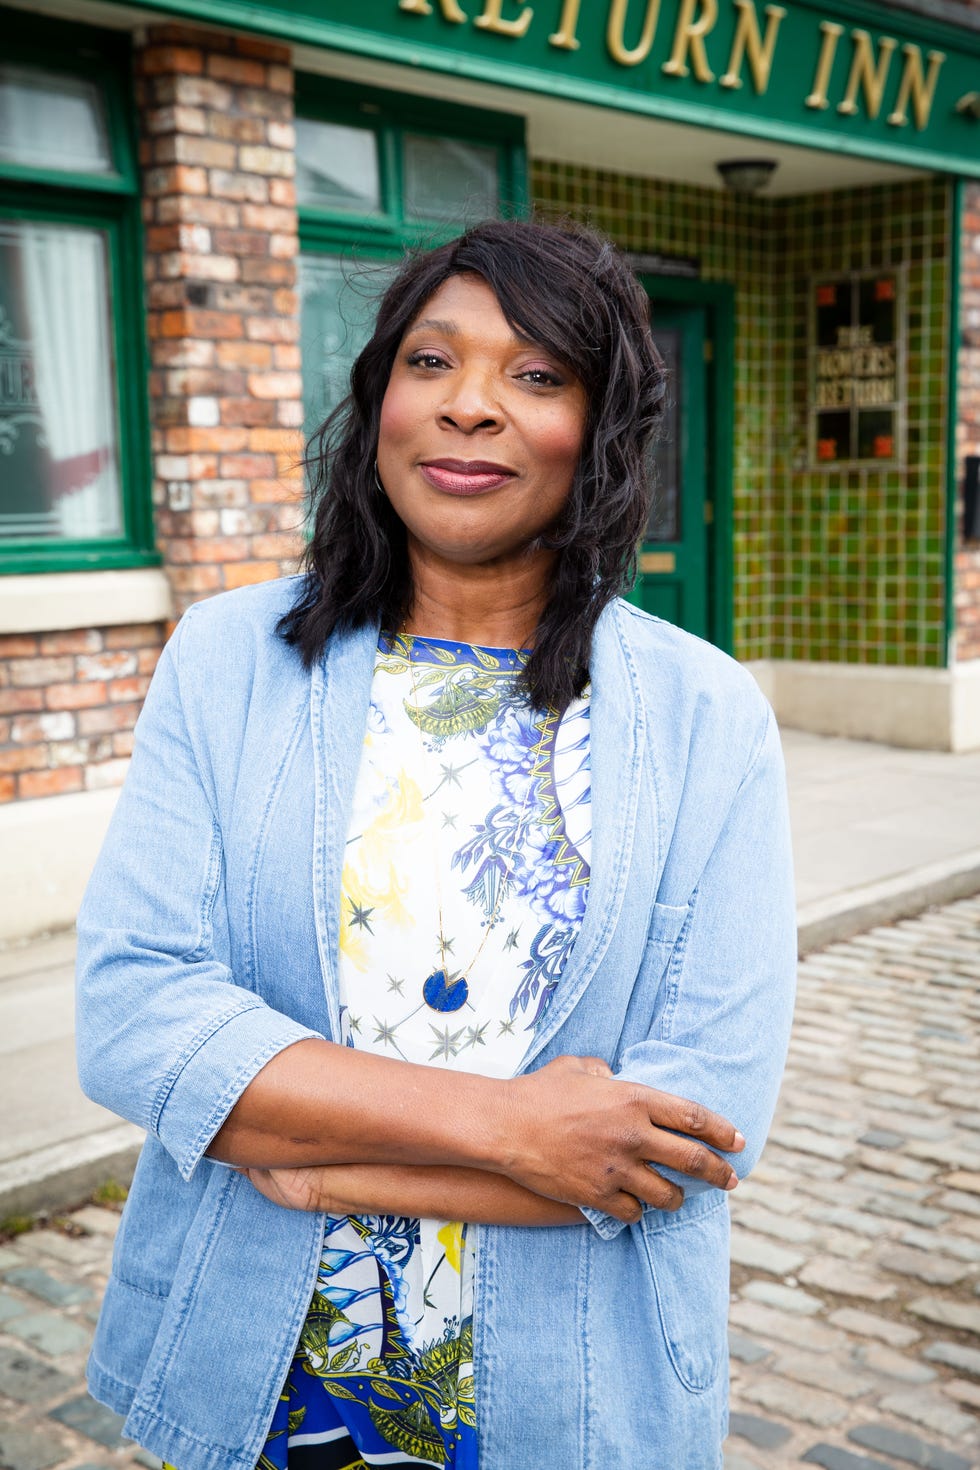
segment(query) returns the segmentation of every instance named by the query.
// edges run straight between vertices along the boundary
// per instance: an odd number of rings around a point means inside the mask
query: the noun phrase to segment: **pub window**
[[[814,278],[810,284],[809,406],[811,463],[818,469],[858,465],[896,466],[903,460],[902,429],[904,421],[903,283],[900,270],[884,269],[870,272]]]
[[[370,331],[379,294],[392,267],[412,244],[436,245],[479,219],[523,213],[526,199],[526,166],[523,119],[300,76],[297,80],[297,183],[301,248],[299,278],[305,429],[309,436],[347,392],[350,367]]]
[[[123,84],[129,63],[114,39],[73,26],[41,38],[11,19],[12,41],[0,66],[0,571],[13,572],[142,565],[159,560],[152,548],[147,466],[141,300],[138,266],[138,198]]]

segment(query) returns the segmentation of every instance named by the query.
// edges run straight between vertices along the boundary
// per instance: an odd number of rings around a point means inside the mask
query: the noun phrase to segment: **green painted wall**
[[[737,198],[731,194],[534,159],[531,165],[531,196],[541,211],[588,219],[627,249],[698,257],[704,279],[732,281],[736,289],[734,506],[734,652],[742,660],[765,657],[922,665],[942,664],[945,634],[944,591],[946,340],[949,283],[950,189],[946,180],[926,178],[909,183],[775,200]],[[806,470],[806,290],[811,273],[869,268],[907,262],[908,362],[908,455],[903,469]]]

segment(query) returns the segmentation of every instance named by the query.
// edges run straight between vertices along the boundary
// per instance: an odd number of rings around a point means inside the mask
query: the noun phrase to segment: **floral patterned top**
[[[343,877],[340,970],[343,1035],[346,1044],[391,1057],[503,1078],[514,1074],[562,973],[583,917],[590,872],[589,699],[575,700],[560,721],[532,709],[515,684],[527,654],[429,639],[381,637],[368,722],[354,798]],[[472,1369],[472,1261],[462,1223],[386,1216],[329,1218],[315,1294],[258,1470],[422,1465],[474,1470],[477,1465],[475,1399]]]

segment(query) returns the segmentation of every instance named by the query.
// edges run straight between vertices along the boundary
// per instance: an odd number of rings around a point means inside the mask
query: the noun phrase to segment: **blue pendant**
[[[465,977],[461,975],[452,980],[444,969],[436,969],[425,981],[423,987],[423,997],[427,1005],[432,1009],[439,1012],[455,1012],[462,1008],[468,1001],[468,983]]]

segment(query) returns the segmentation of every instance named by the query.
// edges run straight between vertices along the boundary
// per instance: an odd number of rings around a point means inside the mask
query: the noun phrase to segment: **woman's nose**
[[[456,372],[447,384],[447,392],[441,406],[440,418],[446,427],[454,427],[467,433],[480,429],[494,430],[503,427],[503,414],[489,375],[481,371],[474,370],[469,372]]]

